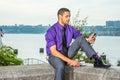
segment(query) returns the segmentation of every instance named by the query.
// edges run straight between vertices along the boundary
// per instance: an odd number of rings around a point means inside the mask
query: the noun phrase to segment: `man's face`
[[[60,19],[62,24],[67,25],[65,24],[69,24],[70,18],[70,12],[64,12],[63,15],[60,15]]]

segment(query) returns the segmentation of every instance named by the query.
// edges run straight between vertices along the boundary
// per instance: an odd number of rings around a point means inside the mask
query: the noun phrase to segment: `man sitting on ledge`
[[[73,66],[80,66],[80,62],[77,61],[72,59],[76,53],[77,53],[80,48],[86,53],[87,57],[91,59],[95,59],[94,66],[95,67],[105,68],[109,68],[111,66],[106,64],[102,61],[102,60],[96,53],[92,47],[91,47],[89,43],[93,43],[95,40],[96,36],[91,37],[86,40],[81,33],[77,31],[74,27],[69,25],[70,18],[71,14],[70,15],[70,10],[66,8],[63,8],[59,9],[57,14],[58,18],[58,22],[57,22],[52,26],[49,28],[45,36],[46,40],[46,47],[47,53],[49,57],[48,62],[52,65],[55,70],[55,80],[64,80],[65,64],[67,63]],[[74,39],[76,40],[70,45],[70,44],[73,38]]]

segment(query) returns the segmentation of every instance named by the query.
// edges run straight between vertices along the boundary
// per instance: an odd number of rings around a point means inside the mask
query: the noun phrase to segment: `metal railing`
[[[33,58],[26,58],[28,59],[24,59],[24,65],[36,64],[40,64],[47,63],[47,62],[37,59]]]

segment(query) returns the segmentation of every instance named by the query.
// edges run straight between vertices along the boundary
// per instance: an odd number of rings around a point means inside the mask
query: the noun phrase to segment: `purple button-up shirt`
[[[50,49],[51,46],[56,45],[58,51],[61,51],[62,49],[62,30],[63,28],[58,22],[56,23],[48,29],[46,35],[45,34],[46,44],[47,42],[46,47],[46,51],[49,56],[51,54]],[[65,25],[66,29],[66,37],[67,43],[66,42],[67,46],[68,49],[73,38],[75,39],[83,34],[79,33],[81,32],[77,32],[79,31],[77,30],[73,27],[69,25]]]

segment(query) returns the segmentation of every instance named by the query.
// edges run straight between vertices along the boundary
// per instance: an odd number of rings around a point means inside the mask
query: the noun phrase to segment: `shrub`
[[[120,60],[117,61],[117,66],[120,66]]]
[[[0,66],[4,66],[15,65],[19,65],[23,64],[23,60],[19,58],[17,58],[17,55],[13,52],[15,51],[12,47],[8,46],[2,46],[0,49]]]
[[[94,59],[90,59],[86,57],[88,56],[84,55],[85,53],[81,50],[79,50],[77,54],[72,58],[79,61],[79,62],[84,61],[87,63],[92,63],[93,64],[94,63]]]

